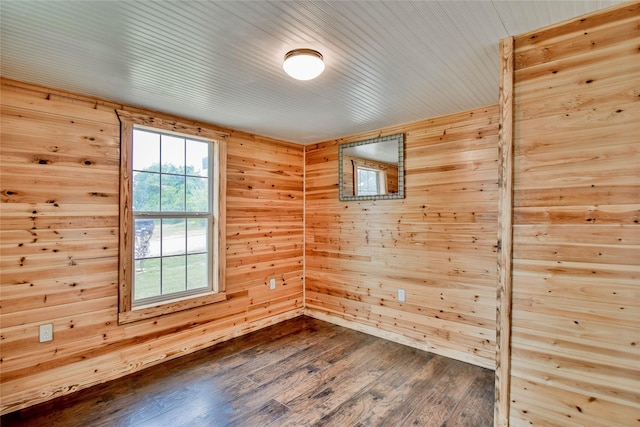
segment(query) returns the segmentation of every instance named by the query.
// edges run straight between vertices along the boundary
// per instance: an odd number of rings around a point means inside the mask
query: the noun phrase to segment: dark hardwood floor
[[[263,426],[469,426],[493,426],[494,377],[492,371],[432,354],[307,317],[299,317],[107,383],[6,415],[0,419],[1,427],[18,426]]]

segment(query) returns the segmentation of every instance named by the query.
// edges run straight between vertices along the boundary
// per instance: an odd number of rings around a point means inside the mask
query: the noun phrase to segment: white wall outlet
[[[48,342],[53,340],[53,325],[51,324],[44,324],[39,326],[39,342]]]
[[[275,278],[271,278],[269,282],[270,289],[272,290],[276,289],[276,280]]]
[[[398,301],[400,302],[404,302],[406,301],[406,297],[405,290],[403,289],[398,289]]]

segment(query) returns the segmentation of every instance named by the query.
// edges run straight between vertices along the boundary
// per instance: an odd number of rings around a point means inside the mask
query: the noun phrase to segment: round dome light
[[[323,71],[325,67],[323,60],[323,56],[317,51],[310,49],[296,49],[287,53],[284,58],[283,69],[288,75],[298,80],[310,80],[319,76]]]

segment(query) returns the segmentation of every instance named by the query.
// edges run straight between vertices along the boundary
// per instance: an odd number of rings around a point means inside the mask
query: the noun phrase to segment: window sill
[[[202,306],[219,302],[226,301],[226,293],[221,292],[217,293],[210,293],[197,296],[193,296],[172,300],[158,304],[136,307],[129,311],[120,312],[118,316],[118,324],[124,324],[129,323],[173,313]]]

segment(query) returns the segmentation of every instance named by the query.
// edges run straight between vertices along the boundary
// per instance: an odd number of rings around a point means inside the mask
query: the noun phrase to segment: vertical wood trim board
[[[496,327],[496,374],[494,425],[508,427],[510,365],[511,309],[512,232],[513,216],[513,82],[514,72],[513,37],[500,40],[501,70],[499,97],[500,114],[499,151],[498,249],[498,277]]]
[[[303,183],[304,147],[222,128],[229,135],[227,151],[226,226],[226,301],[118,326],[118,290],[120,159],[120,126],[115,111],[125,106],[3,79],[1,98],[2,118],[0,179],[2,183],[0,235],[1,301],[0,394],[2,414],[124,375],[303,313]],[[52,322],[54,341],[38,343],[38,326]],[[173,120],[177,118],[126,107],[152,118]],[[268,290],[270,277],[277,278],[276,290]],[[201,128],[212,125],[193,123]]]
[[[513,249],[510,421],[512,425],[613,426],[640,425],[640,116],[640,2],[634,1],[530,33],[515,37]]]
[[[347,324],[359,330],[377,330],[380,336],[488,368],[495,368],[498,192],[498,105],[401,126],[372,131],[336,141],[329,141],[306,147],[306,279],[305,292],[306,314]],[[399,200],[340,202],[338,196],[338,147],[340,143],[362,140],[401,132],[405,134],[406,199]],[[398,289],[405,289],[406,302],[397,301]]]
[[[120,182],[119,205],[119,251],[118,297],[119,299],[119,307],[132,307],[133,297],[130,291],[131,288],[127,285],[126,278],[130,275],[135,274],[133,270],[133,248],[131,244],[132,240],[131,238],[133,231],[126,226],[122,226],[122,219],[126,219],[125,224],[129,225],[134,224],[133,219],[133,211],[128,202],[132,200],[133,178],[130,171],[133,169],[133,160],[129,154],[133,152],[133,124],[130,122],[121,123],[120,132]]]

